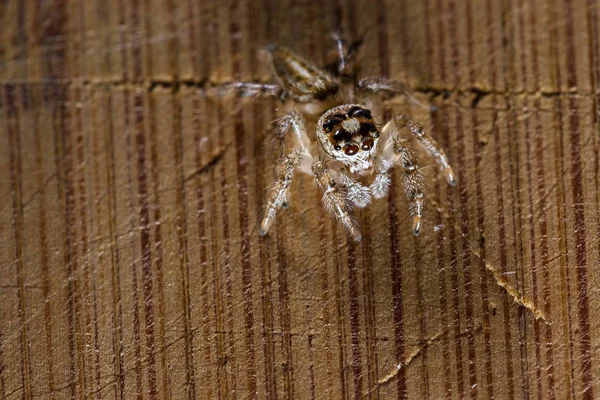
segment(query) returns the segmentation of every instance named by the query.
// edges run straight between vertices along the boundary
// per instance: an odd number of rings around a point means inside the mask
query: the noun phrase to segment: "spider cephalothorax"
[[[404,115],[398,115],[384,125],[378,124],[371,111],[379,107],[377,93],[396,94],[405,93],[404,85],[396,81],[375,77],[358,79],[353,75],[354,45],[348,47],[343,39],[336,35],[338,54],[338,67],[334,74],[317,67],[284,46],[272,46],[268,48],[272,69],[278,84],[235,82],[216,89],[233,89],[246,96],[275,96],[284,101],[293,100],[289,112],[279,120],[279,136],[283,142],[284,153],[280,155],[276,168],[276,178],[269,195],[260,227],[260,234],[265,235],[275,219],[277,211],[288,203],[288,191],[296,170],[312,175],[323,194],[323,204],[357,241],[361,239],[361,233],[351,213],[352,207],[366,207],[372,200],[386,196],[391,182],[389,170],[396,165],[403,169],[402,185],[409,201],[414,235],[420,233],[424,196],[423,178],[409,140],[399,138],[399,130],[407,128],[433,157],[444,173],[449,184],[455,185],[454,173],[443,150],[420,126]]]
[[[355,104],[345,104],[333,108],[325,112],[320,118],[317,124],[316,134],[323,149],[329,156],[345,164],[352,174],[365,175],[372,172],[373,160],[377,150],[377,143],[380,133],[371,114],[371,111],[363,106]]]

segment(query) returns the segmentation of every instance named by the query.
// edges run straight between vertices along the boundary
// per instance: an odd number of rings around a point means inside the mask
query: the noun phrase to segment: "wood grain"
[[[9,0],[0,5],[0,398],[199,398],[374,398],[486,398],[591,399],[600,392],[600,293],[595,287],[600,280],[600,5],[597,0],[440,0],[212,1],[138,0],[105,2]],[[269,79],[259,51],[271,42],[287,45],[323,64],[331,58],[333,29],[365,38],[360,60],[361,74],[387,76],[407,82],[417,97],[439,107],[433,114],[398,100],[390,102],[387,114],[409,109],[445,147],[458,174],[459,186],[450,189],[426,156],[427,206],[422,235],[414,238],[397,171],[389,197],[356,214],[365,240],[354,244],[321,208],[319,192],[309,177],[302,176],[293,184],[290,208],[281,213],[267,238],[257,235],[261,204],[273,176],[270,122],[278,117],[276,101],[205,96],[205,87],[237,79]]]

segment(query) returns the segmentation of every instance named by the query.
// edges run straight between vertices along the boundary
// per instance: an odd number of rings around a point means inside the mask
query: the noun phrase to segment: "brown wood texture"
[[[295,399],[396,398],[592,398],[600,395],[600,267],[600,66],[600,3],[596,0],[321,0],[226,0],[65,1],[6,0],[0,4],[0,398],[141,398],[291,398]],[[239,79],[269,79],[258,50],[270,43],[286,44],[320,64],[328,60],[334,45],[329,35],[337,29],[365,38],[360,61],[362,75],[388,76],[408,82],[416,96],[439,106],[435,114],[405,105],[401,98],[389,104],[390,112],[410,109],[445,147],[458,175],[459,186],[450,189],[427,157],[422,157],[428,184],[426,215],[422,234],[415,239],[396,171],[390,196],[357,213],[365,240],[356,245],[322,209],[318,190],[309,177],[297,176],[290,203],[266,238],[257,236],[261,204],[273,174],[270,122],[277,118],[277,101],[206,97],[201,90],[209,85]]]

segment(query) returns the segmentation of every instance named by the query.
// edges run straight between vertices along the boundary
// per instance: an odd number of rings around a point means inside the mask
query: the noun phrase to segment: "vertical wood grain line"
[[[504,344],[506,352],[505,361],[505,367],[507,376],[508,398],[515,399],[514,376],[514,372],[512,362],[512,335],[510,323],[511,316],[510,309],[510,304],[507,296],[503,296],[502,303],[504,322]],[[499,243],[498,250],[500,261],[500,273],[504,275],[507,271],[507,265],[508,263],[507,256],[506,226],[505,221],[503,179],[496,179],[496,189],[497,205],[496,218],[499,229]],[[493,127],[492,132],[495,147],[494,152],[494,158],[496,173],[497,176],[504,177],[504,173],[502,167],[502,151],[501,147],[499,127]]]
[[[289,290],[287,276],[288,266],[283,239],[285,232],[284,226],[280,218],[277,223],[277,237],[276,235],[277,247],[278,274],[280,315],[281,321],[283,356],[282,371],[283,377],[284,399],[294,399],[294,381],[293,354],[290,311],[289,296]]]
[[[571,169],[570,167],[573,200],[574,204],[573,210],[575,219],[574,229],[577,266],[577,278],[578,298],[577,302],[580,332],[581,372],[583,399],[593,399],[592,354],[589,312],[586,242],[586,231],[584,205],[585,200],[583,196],[580,134],[579,130],[578,101],[574,96],[569,98],[570,121]],[[567,66],[567,82],[569,88],[577,88],[577,74],[574,37],[574,21],[572,0],[565,0],[566,12],[566,21],[565,32],[567,44],[567,52],[566,56]]]
[[[25,289],[23,255],[23,222],[22,177],[21,143],[18,111],[16,103],[16,87],[9,85],[4,85],[4,102],[7,106],[7,124],[9,139],[9,147],[10,183],[12,195],[12,227],[15,241],[14,268],[18,288],[17,296],[19,327],[18,325],[19,337],[20,369],[22,393],[23,398],[31,398],[32,394],[31,367],[27,320],[25,314],[27,307]]]
[[[260,266],[260,299],[263,303],[261,308],[263,323],[262,331],[263,351],[262,357],[264,365],[264,388],[266,398],[277,400],[277,391],[274,348],[273,344],[273,309],[272,305],[273,297],[271,289],[271,260],[269,255],[272,248],[272,241],[260,240],[258,247]],[[264,140],[257,139],[252,141],[253,145],[251,152],[252,156],[255,161],[254,178],[255,185],[254,192],[254,198],[262,200],[266,194],[264,190],[265,186],[265,176],[264,172],[266,169]],[[249,17],[250,37],[264,39],[264,25],[253,23],[259,20],[259,11],[269,13],[270,1],[264,0],[262,4],[263,10],[259,10],[252,2],[248,2],[247,12]],[[263,103],[255,101],[252,109],[253,119],[253,131],[256,135],[268,128],[264,125],[263,109],[265,108]],[[256,77],[257,67],[256,47],[252,46],[249,55],[249,63],[251,75]],[[276,106],[269,100],[266,104],[273,114]],[[255,361],[255,374],[258,375],[258,361]],[[270,121],[275,120],[275,115],[271,115]],[[261,40],[260,46],[264,45]]]
[[[187,0],[187,12],[189,20],[185,22],[189,25],[188,33],[189,47],[189,52],[191,60],[191,79],[194,81],[199,81],[200,79],[204,79],[204,75],[200,75],[200,78],[198,75],[197,67],[199,63],[205,61],[199,57],[199,51],[197,45],[198,41],[196,26],[201,27],[203,22],[199,21],[196,21],[194,17],[195,16],[194,11],[193,4],[196,3],[192,0]],[[202,46],[203,50],[207,46]]]
[[[392,180],[388,196],[388,217],[390,229],[390,249],[392,276],[392,294],[395,347],[395,355],[397,363],[404,363],[405,359],[404,326],[403,314],[402,271],[402,263],[400,254],[398,228],[399,229],[398,217],[396,207],[397,186],[395,178],[396,174],[392,174]],[[378,47],[380,76],[389,78],[390,70],[388,39],[386,21],[386,10],[384,0],[376,0],[376,16],[378,28]],[[404,399],[408,397],[406,381],[406,368],[400,368],[396,379],[397,399]],[[384,112],[384,119],[389,119],[389,111]]]
[[[546,200],[545,177],[544,171],[546,167],[544,159],[544,134],[541,121],[540,113],[536,111],[535,144],[536,152],[537,186],[539,205],[539,209],[542,210],[542,215],[538,216],[540,238],[540,253],[542,265],[542,276],[543,280],[542,289],[542,297],[544,305],[544,313],[549,320],[552,320],[550,281],[550,261],[548,255],[548,233],[546,211]],[[552,325],[547,325],[545,331],[546,374],[548,379],[548,390],[547,394],[549,399],[555,399],[555,389],[553,351],[554,344],[553,339]],[[540,110],[540,102],[537,98],[534,103],[534,110]]]
[[[560,264],[559,271],[560,275],[561,315],[563,323],[563,336],[568,339],[568,345],[564,346],[564,374],[570,398],[576,398],[575,385],[575,370],[574,340],[573,336],[574,332],[572,321],[573,315],[571,304],[571,278],[569,273],[570,255],[567,249],[569,245],[569,237],[566,230],[567,217],[564,170],[566,171],[564,164],[564,148],[562,138],[566,137],[564,125],[562,98],[560,96],[555,99],[556,115],[555,121],[556,127],[552,135],[554,151],[554,170],[556,177],[556,196],[555,200],[559,254]],[[554,88],[560,88],[562,77],[560,62],[559,40],[557,23],[563,16],[556,4],[556,0],[551,0],[549,15],[550,23],[550,49],[553,84]]]
[[[475,185],[477,232],[479,232],[478,245],[478,265],[482,275],[480,283],[483,325],[484,347],[484,365],[486,385],[485,386],[488,398],[494,398],[494,393],[491,346],[490,339],[490,310],[489,301],[488,280],[486,274],[486,249],[484,236],[485,226],[484,199],[483,201],[481,169],[483,155],[482,153],[484,149],[479,134],[479,122],[477,110],[472,115],[473,148],[475,171]],[[490,33],[487,37],[487,43],[490,54],[488,64],[490,77],[493,87],[496,87],[496,66],[493,48],[493,37],[491,28]],[[471,6],[473,0],[467,0],[468,9],[467,13],[468,19],[468,36],[473,38],[473,10]],[[493,13],[490,0],[485,2],[485,10],[488,26],[493,26]],[[469,66],[475,64],[473,46],[470,41],[468,59]],[[475,72],[471,68],[471,81],[474,81]],[[495,113],[493,123],[497,117]]]
[[[186,363],[186,385],[187,395],[189,399],[194,399],[197,397],[193,342],[193,334],[191,318],[192,301],[190,291],[190,264],[188,246],[188,230],[185,183],[183,162],[184,158],[184,151],[181,120],[182,118],[181,101],[177,92],[173,92],[171,95],[173,115],[173,137],[175,152],[175,167],[177,175],[177,187],[176,202],[177,206],[176,223],[176,229],[180,252],[179,257],[179,266],[182,279],[181,286],[182,297],[184,338]]]
[[[156,115],[158,111],[156,107],[155,96],[149,96],[148,100],[149,113],[152,117],[149,120],[150,153],[151,165],[151,181],[152,193],[155,203],[153,207],[154,233],[154,268],[156,272],[156,278],[158,297],[158,327],[159,345],[158,343],[160,361],[162,385],[162,396],[166,396],[171,393],[170,379],[168,374],[169,370],[166,348],[167,344],[166,321],[167,317],[165,309],[165,288],[163,250],[162,215],[161,210],[159,165],[157,131]]]
[[[532,176],[532,165],[533,161],[532,146],[532,140],[530,132],[531,128],[528,118],[524,121],[526,156],[526,162],[525,162],[527,178],[528,206],[527,221],[530,244],[530,258],[529,262],[531,270],[532,290],[533,304],[536,309],[540,309],[539,305],[538,274],[538,267],[536,251],[536,242],[535,229],[536,225],[534,219],[535,211],[534,213],[533,192],[534,184]],[[542,399],[543,390],[542,389],[542,371],[541,348],[541,323],[536,318],[533,322],[535,354],[535,368],[537,395],[538,399]],[[526,107],[529,108],[529,100],[525,99]],[[527,83],[524,77],[523,84]]]
[[[452,329],[454,340],[454,350],[456,375],[457,393],[458,398],[463,399],[465,395],[464,381],[463,356],[461,326],[460,304],[459,293],[459,278],[458,274],[459,265],[457,243],[457,231],[451,228],[448,233],[449,251],[450,282],[452,295],[451,303],[452,307],[451,320],[452,318]],[[446,202],[451,215],[455,214],[455,209],[454,194],[450,191],[446,191]],[[445,134],[445,142],[448,143],[449,135],[448,129],[444,129]],[[445,107],[443,111],[448,112],[448,108]]]
[[[264,383],[265,397],[273,400],[277,400],[277,388],[275,351],[273,338],[274,324],[273,299],[271,269],[271,259],[270,255],[273,248],[271,240],[264,240],[259,247],[261,293],[260,299],[262,306],[262,335],[265,380]],[[256,168],[256,185],[255,196],[262,199],[265,195],[264,190],[265,184],[262,171],[266,170],[264,159],[264,149],[262,141],[256,140],[253,151],[254,156],[257,161]],[[275,119],[274,111],[269,115],[271,120]],[[255,125],[258,126],[260,119],[255,119]]]
[[[198,174],[195,178],[196,190],[196,216],[198,227],[198,233],[200,280],[200,285],[201,321],[203,342],[202,347],[205,365],[203,377],[207,384],[208,389],[204,394],[209,398],[213,398],[212,385],[212,369],[211,354],[209,338],[211,336],[210,327],[210,310],[208,290],[209,286],[208,273],[208,266],[207,226],[206,217],[207,214],[202,175]],[[201,169],[203,140],[200,136],[202,129],[200,122],[200,101],[198,96],[194,94],[192,102],[193,113],[192,120],[192,128],[194,133],[195,163],[197,171]]]
[[[59,104],[57,137],[57,142],[59,149],[56,153],[58,166],[63,175],[59,174],[60,190],[62,196],[65,226],[64,239],[64,263],[68,280],[67,300],[68,308],[67,312],[70,360],[70,379],[69,384],[71,398],[81,397],[84,385],[82,381],[82,369],[78,357],[81,353],[78,326],[78,313],[77,294],[78,288],[76,276],[77,270],[77,254],[74,241],[76,236],[74,210],[74,191],[71,179],[73,174],[70,135],[70,122],[71,116],[68,109],[67,88],[61,85],[57,90],[56,97]]]
[[[342,263],[340,251],[334,251],[334,273],[332,281],[335,292],[336,311],[337,339],[340,389],[340,398],[345,399],[349,399],[348,376],[348,370],[346,358],[346,348],[347,338],[345,322],[344,303],[343,304],[344,294],[344,287],[341,283],[343,279],[341,272]],[[338,234],[334,220],[325,215],[325,219],[331,223],[332,228],[332,243],[339,243]],[[318,200],[322,201],[322,193]]]
[[[451,374],[450,363],[448,326],[447,311],[446,286],[445,280],[446,274],[446,265],[444,259],[444,246],[445,232],[440,229],[435,234],[436,257],[437,262],[440,317],[440,324],[445,333],[442,337],[442,345],[444,397],[447,399],[452,397],[452,387],[450,377]],[[425,37],[427,45],[428,63],[433,66],[433,62],[436,58],[434,52],[432,28],[430,22],[433,16],[429,13],[430,5],[429,0],[424,0]],[[432,127],[441,127],[440,131],[445,130],[441,136],[448,138],[447,125],[447,112],[446,107],[442,107],[437,113],[431,113]],[[441,76],[445,76],[445,51],[443,46],[439,46],[439,54],[438,56]],[[435,191],[435,197],[441,201],[441,184],[439,179],[434,183]],[[443,217],[441,213],[436,213],[436,217],[435,226],[443,226]],[[432,69],[428,69],[428,82],[433,80],[434,74]],[[438,37],[443,38],[441,30]]]
[[[51,399],[55,398],[54,358],[52,326],[52,310],[50,300],[51,287],[50,280],[50,265],[46,216],[46,187],[44,180],[43,160],[42,143],[40,120],[40,110],[47,107],[46,100],[52,89],[43,84],[33,94],[34,125],[35,151],[36,157],[35,162],[38,173],[39,201],[38,205],[39,213],[39,229],[40,233],[39,240],[41,263],[41,273],[44,301],[44,323],[47,369],[48,373],[47,390]],[[31,7],[31,18],[34,22],[31,28],[31,40],[33,51],[41,53],[42,43],[41,13],[39,7]],[[39,67],[41,71],[45,62],[41,58]],[[2,357],[0,353],[0,369],[2,369]],[[2,100],[0,95],[0,108],[2,108]]]
[[[502,303],[504,322],[504,343],[506,350],[505,366],[507,377],[508,391],[508,395],[511,399],[515,397],[514,371],[513,362],[511,319],[511,309],[508,297],[503,295]],[[507,244],[506,221],[504,205],[504,191],[502,179],[496,179],[496,196],[498,199],[498,208],[496,214],[497,221],[499,228],[499,247],[498,251],[500,260],[500,274],[506,274],[508,265]],[[512,57],[509,46],[511,42],[510,29],[506,20],[502,19],[501,23],[502,39],[503,46],[502,51],[504,63],[502,66],[505,76],[505,85],[509,85],[513,78],[514,72],[511,65],[506,66],[506,59]],[[492,135],[494,142],[494,161],[497,173],[496,176],[504,177],[504,173],[502,169],[502,149],[500,135],[500,126],[494,126]],[[511,131],[510,121],[507,118],[506,127],[506,131],[509,147],[511,143],[510,135]],[[501,6],[504,15],[510,15],[509,6],[505,0]],[[512,167],[511,151],[508,151],[509,171]],[[509,99],[505,97],[505,107],[510,109],[510,103]]]
[[[95,239],[99,236],[96,223],[103,218],[97,206],[100,202],[100,198],[105,196],[106,192],[99,194],[95,188],[97,184],[101,186],[100,157],[92,157],[92,168],[90,181],[92,185],[88,199],[90,236],[95,238],[90,241],[89,250],[90,269],[92,277],[91,284],[91,294],[93,302],[93,340],[92,355],[94,367],[93,376],[95,383],[93,393],[97,399],[102,398],[102,391],[105,386],[102,382],[101,340],[100,331],[100,326],[101,322],[98,310],[102,305],[103,296],[100,297],[100,306],[99,308],[98,293],[98,282],[100,282],[98,270],[105,270],[100,266],[105,266],[105,243],[99,244]],[[88,151],[90,155],[101,154],[102,151],[99,138],[102,124],[92,125],[92,122],[98,121],[97,114],[99,110],[97,93],[99,88],[89,88],[88,95],[94,102],[94,107],[88,111],[91,116],[85,122],[87,127],[89,123],[90,138]]]
[[[519,138],[518,117],[515,105],[515,99],[507,96],[506,103],[509,108],[508,115],[511,119],[507,127],[509,156],[508,160],[511,179],[510,202],[513,206],[512,219],[512,234],[514,241],[513,251],[515,262],[515,280],[517,293],[523,297],[525,288],[524,265],[524,239],[523,208],[521,192],[523,192],[521,185],[521,162]],[[530,394],[528,355],[527,321],[525,307],[517,306],[519,357],[521,388],[523,397],[529,398]],[[523,20],[525,11],[519,11],[518,26],[510,24],[509,33],[510,37],[515,39],[511,41],[511,45],[508,49],[508,61],[510,66],[505,73],[511,74],[513,86],[517,85],[516,78],[518,74],[516,68],[517,50],[513,43],[518,41],[521,49],[525,48]],[[525,57],[521,63],[523,80],[527,75],[527,60]],[[526,90],[526,85],[523,85],[523,90]]]
[[[224,169],[222,167],[212,169],[210,175],[210,188],[211,196],[208,203],[210,206],[208,223],[211,236],[211,252],[213,256],[211,261],[212,273],[212,281],[214,312],[214,336],[217,365],[216,370],[217,398],[226,398],[229,392],[229,386],[227,370],[225,362],[228,358],[225,342],[225,314],[222,296],[220,265],[223,251],[228,252],[228,242],[224,240],[224,249],[218,248],[217,243],[219,239],[216,204],[222,203],[224,215],[228,205],[218,200],[217,183],[222,183]],[[209,102],[205,102],[207,122],[203,132],[211,132],[211,122],[215,124],[215,133],[219,139],[216,146],[222,149],[223,128],[221,122],[223,117],[222,106],[218,101],[215,106]],[[220,43],[218,33],[212,39],[212,48],[208,48],[210,41],[203,41],[203,59],[206,71],[210,71],[213,66],[220,65]],[[214,4],[207,13],[201,13],[208,28],[206,32],[218,32],[218,7]],[[210,57],[210,50],[214,50],[213,57]],[[217,180],[218,176],[222,180]]]
[[[241,108],[234,117],[234,138],[237,162],[238,214],[240,223],[241,241],[240,245],[242,273],[242,294],[244,305],[245,339],[245,351],[247,356],[246,365],[246,380],[248,393],[252,397],[256,397],[256,357],[254,343],[254,319],[251,254],[250,232],[248,210],[248,198],[247,167],[249,160],[247,154],[245,142],[246,133],[243,122],[243,113]],[[230,21],[229,30],[231,37],[231,53],[233,78],[239,81],[241,73],[241,62],[243,46],[241,39],[242,33],[239,22],[241,18],[237,1],[232,1],[229,11]]]
[[[360,306],[358,298],[359,294],[358,286],[356,248],[352,238],[347,235],[347,258],[348,272],[349,298],[349,302],[351,338],[352,367],[354,378],[354,393],[355,399],[361,399],[363,383],[361,365],[361,353],[360,349],[361,345],[360,330]]]
[[[326,296],[322,314],[323,322],[323,334],[325,347],[327,367],[327,375],[325,379],[327,387],[333,388],[334,380],[334,355],[332,347],[331,331],[330,296],[331,290],[329,286],[329,276],[328,269],[330,265],[327,259],[327,246],[319,246],[319,265],[323,266],[320,272],[320,291]],[[325,221],[326,217],[325,213],[320,210],[318,214],[318,220],[319,224],[318,235],[319,243],[326,243],[327,237],[325,230],[326,223]],[[322,193],[316,192],[314,201],[319,203],[322,199]]]
[[[454,339],[454,349],[456,376],[457,394],[458,398],[464,398],[464,389],[462,343],[462,336],[460,330],[460,303],[458,289],[458,258],[456,244],[456,230],[452,229],[448,232],[449,252],[449,270],[452,299],[452,328]],[[440,59],[441,73],[441,78],[444,83],[449,78],[445,72],[451,70],[447,64],[448,60],[445,56],[445,47],[447,43],[445,39],[443,19],[439,19],[439,37],[438,37],[441,55]],[[445,106],[442,110],[445,116],[442,130],[443,136],[443,140],[448,144],[450,135],[448,126],[449,118],[449,108]],[[454,214],[454,210],[455,206],[452,193],[449,190],[446,194],[446,201],[451,214]],[[451,43],[449,51],[449,63],[453,64],[452,68],[456,68],[455,64],[457,60]],[[437,5],[439,10],[443,10],[443,0],[438,0]],[[451,333],[449,323],[447,326],[447,334]],[[448,23],[451,27],[451,19],[449,16]],[[441,292],[441,296],[446,296],[446,292]],[[445,289],[446,284],[440,287]],[[444,269],[448,265],[444,265]]]
[[[116,217],[117,213],[116,176],[116,165],[114,149],[114,138],[112,102],[112,94],[107,87],[104,94],[106,98],[104,105],[107,117],[107,128],[105,132],[105,149],[107,156],[106,169],[109,213],[108,218],[110,245],[110,256],[111,264],[110,268],[112,296],[112,321],[113,351],[114,355],[113,359],[114,377],[115,381],[114,388],[114,396],[118,399],[124,399],[125,383],[124,355],[123,334],[122,305],[120,274],[120,261],[119,248],[116,241],[116,228],[117,224]]]
[[[377,328],[377,318],[375,300],[375,292],[373,270],[374,269],[372,252],[373,244],[371,239],[372,233],[368,210],[361,211],[362,221],[362,228],[364,233],[362,247],[362,260],[361,265],[362,269],[364,309],[365,339],[367,368],[367,388],[373,387],[377,384],[378,378]],[[378,397],[378,390],[369,395],[376,400]]]
[[[148,386],[148,394],[150,399],[156,399],[158,394],[155,349],[155,326],[153,288],[152,256],[150,238],[150,216],[148,200],[148,186],[146,158],[146,147],[144,127],[144,97],[140,91],[136,90],[134,94],[134,101],[136,136],[138,196],[139,204],[139,221],[142,273],[143,301],[145,321],[146,361],[148,372],[147,378]],[[142,41],[141,26],[138,16],[140,12],[140,5],[138,0],[133,0],[131,18],[134,32],[132,53],[133,51],[134,80],[139,81],[143,80],[142,63]],[[147,35],[149,31],[149,14],[151,10],[146,3],[145,18],[143,22]],[[152,75],[151,58],[148,54],[146,63],[150,77]],[[158,203],[153,205],[154,211],[160,213]],[[146,39],[144,43],[150,43]]]
[[[19,348],[21,359],[21,378],[23,389],[23,398],[32,398],[32,377],[28,325],[26,316],[27,306],[25,287],[25,274],[23,260],[23,239],[24,225],[22,175],[22,148],[17,101],[7,102],[7,106],[12,110],[13,146],[9,148],[10,157],[11,184],[13,199],[13,227],[15,238],[15,265],[18,289],[19,319]],[[26,60],[29,56],[29,48],[27,41],[26,25],[25,2],[21,1],[16,4],[17,18],[17,33],[12,37],[11,44],[20,49],[22,58]],[[24,84],[20,88],[22,96],[20,98],[22,107],[28,108],[25,104],[26,94],[26,88]],[[25,77],[27,77],[27,71],[23,71]]]
[[[219,170],[220,196],[220,200],[222,211],[222,219],[221,223],[223,235],[223,249],[215,249],[223,254],[223,272],[225,276],[225,308],[224,312],[227,320],[227,331],[222,330],[218,333],[228,337],[226,354],[228,366],[232,371],[236,371],[237,367],[237,358],[234,333],[234,327],[232,283],[231,265],[232,261],[231,254],[230,222],[229,211],[229,186],[227,180],[227,172],[226,163],[221,163]],[[211,65],[221,65],[221,44],[219,38],[219,5],[214,5],[213,10],[214,32],[218,33],[214,37],[214,56],[215,62]],[[217,118],[222,130],[218,135],[218,145],[221,149],[225,147],[224,134],[225,130],[222,125],[223,117],[223,108],[221,102],[217,102]],[[235,373],[227,374],[227,368],[223,368],[227,380],[231,380],[231,387],[229,390],[233,393],[237,393],[237,377]]]
[[[155,345],[154,329],[155,325],[154,312],[153,285],[152,257],[150,239],[150,220],[148,198],[148,190],[146,156],[146,147],[144,127],[144,120],[145,116],[144,109],[143,95],[139,90],[135,90],[134,97],[136,158],[137,168],[137,180],[139,209],[138,213],[139,221],[142,272],[143,302],[145,319],[146,361],[148,372],[148,394],[150,399],[157,399],[156,374]],[[136,52],[135,59],[139,56]],[[157,204],[152,206],[158,208]]]
[[[0,394],[3,400],[7,398],[6,387],[5,375],[6,367],[5,368],[6,363],[4,359],[4,346],[5,346],[3,334],[3,329],[0,329]],[[5,90],[5,85],[0,84],[0,121],[5,122],[7,118],[5,118],[6,114],[6,109],[3,94]],[[10,143],[10,136],[7,138]]]
[[[538,204],[542,215],[538,215],[540,239],[540,252],[542,276],[542,297],[544,313],[549,320],[552,320],[552,313],[550,291],[550,279],[548,251],[548,235],[546,211],[545,166],[543,148],[544,137],[540,115],[539,111],[535,111],[535,146],[537,177]],[[545,325],[545,352],[546,366],[545,370],[548,381],[547,390],[547,395],[550,400],[555,398],[554,364],[553,355],[553,330],[552,325]],[[537,79],[540,69],[538,56],[537,27],[537,12],[531,12],[529,25],[530,29],[531,44],[532,74]],[[539,110],[541,105],[540,100],[536,98],[534,101],[534,109]],[[530,213],[534,214],[533,208]],[[536,324],[540,322],[535,320]],[[539,87],[539,83],[535,86]]]
[[[561,310],[564,326],[563,335],[568,338],[568,345],[564,347],[567,354],[566,358],[568,361],[564,367],[567,371],[564,375],[568,377],[569,389],[571,397],[575,399],[575,366],[574,333],[576,332],[573,327],[573,313],[571,302],[572,297],[571,290],[571,277],[569,271],[570,259],[570,255],[567,250],[569,247],[569,235],[567,235],[567,215],[565,182],[564,149],[562,138],[566,137],[564,125],[564,121],[562,100],[559,97],[556,101],[556,112],[558,123],[558,127],[553,136],[553,144],[555,148],[554,157],[554,165],[557,182],[556,210],[558,225],[559,242],[560,270],[561,298]]]
[[[134,356],[133,365],[133,370],[135,378],[136,399],[143,399],[142,386],[142,375],[141,342],[139,322],[139,307],[137,275],[137,262],[135,240],[133,233],[130,238],[131,253],[132,257],[131,270],[132,276],[131,289],[132,295],[133,333],[133,352]],[[129,229],[131,232],[135,232],[133,217],[135,213],[132,177],[132,144],[130,94],[130,89],[126,87],[123,92],[124,104],[123,114],[124,118],[125,141],[127,189],[128,199]],[[121,66],[122,80],[127,81],[129,77],[128,64],[128,50],[129,29],[122,29],[120,37],[121,57]],[[127,9],[124,2],[119,2],[119,26],[125,27],[129,27],[128,20]],[[135,18],[136,7],[133,3],[130,18]],[[129,42],[134,43],[133,39]],[[136,76],[134,73],[134,81]]]
[[[600,96],[600,63],[599,36],[600,34],[598,26],[598,3],[591,1],[587,3],[588,5],[588,18],[590,45],[590,60],[593,92],[594,92],[592,113],[593,124],[596,134],[593,136],[594,140],[594,172],[593,179],[595,183],[595,200],[596,220],[597,230],[596,237],[600,237],[600,156]],[[600,241],[597,241],[597,254],[600,259]]]
[[[218,394],[218,398],[226,398],[230,390],[226,365],[228,358],[228,350],[225,343],[225,309],[226,305],[223,300],[221,272],[220,267],[222,258],[225,258],[227,263],[228,248],[228,244],[225,240],[223,249],[217,247],[219,237],[218,232],[217,211],[216,204],[221,203],[224,212],[227,204],[222,202],[223,193],[217,193],[217,182],[222,186],[223,172],[223,167],[217,169],[213,169],[210,177],[212,198],[211,199],[210,225],[212,241],[212,277],[214,312],[215,340],[217,359],[217,372]],[[213,120],[218,128],[216,134],[221,138],[223,134],[223,129],[221,125],[223,115],[221,104],[217,103],[215,110],[210,106],[208,115],[216,114],[216,120]],[[210,131],[210,125],[208,125],[206,131]],[[220,255],[224,252],[224,256]]]
[[[414,250],[414,262],[412,267],[415,272],[415,276],[417,287],[417,314],[419,321],[419,332],[418,343],[420,347],[421,365],[420,372],[421,388],[422,392],[418,395],[423,399],[430,399],[431,397],[430,379],[428,365],[428,348],[427,344],[428,340],[427,333],[427,322],[425,316],[427,312],[424,307],[424,298],[423,294],[427,292],[423,289],[423,279],[422,268],[423,262],[421,248],[421,244],[418,237],[413,236]]]
[[[168,12],[167,27],[168,33],[170,38],[168,47],[169,49],[169,66],[171,77],[174,82],[177,82],[179,78],[179,60],[180,46],[179,35],[177,34],[176,13],[175,15],[176,6],[174,0],[166,0]],[[189,30],[194,25],[189,23],[187,25]],[[153,76],[151,71],[147,75]],[[149,55],[147,59],[152,59]],[[181,3],[178,0],[177,3]]]
[[[210,310],[208,292],[208,257],[206,217],[207,212],[206,208],[204,190],[202,183],[202,177],[198,174],[195,179],[196,187],[196,219],[198,226],[198,243],[200,250],[200,295],[202,322],[204,342],[202,348],[204,357],[204,361],[207,366],[211,366],[211,356],[210,347],[208,339],[210,336]],[[200,171],[202,160],[202,140],[200,136],[202,129],[200,122],[200,99],[194,94],[192,104],[193,109],[192,124],[192,128],[194,132],[195,153],[194,157],[196,164],[196,169]],[[212,387],[212,368],[206,367],[204,377],[208,384],[208,391],[204,393],[208,398],[213,398]]]
[[[137,262],[138,260],[135,242],[135,235],[131,234],[130,238],[131,254],[132,258],[131,265],[131,272],[132,276],[131,285],[133,324],[132,331],[133,329],[134,365],[133,370],[135,374],[136,390],[136,397],[138,400],[143,399],[143,380],[142,371],[143,365],[141,345],[139,300]],[[132,233],[136,231],[134,217],[136,208],[134,202],[133,172],[132,137],[137,134],[135,124],[130,123],[130,104],[131,99],[129,88],[124,90],[125,108],[124,106],[125,121],[126,141],[126,161],[127,181],[128,203],[129,229]],[[132,135],[132,125],[134,131]]]
[[[86,190],[85,170],[87,163],[85,152],[85,142],[83,124],[82,107],[76,107],[74,113],[75,137],[77,160],[77,167],[75,172],[78,176],[77,181],[77,186],[79,205],[78,203],[80,222],[80,231],[78,245],[81,249],[82,262],[81,260],[82,275],[81,278],[82,283],[81,304],[82,302],[81,316],[83,324],[82,330],[83,334],[82,342],[84,350],[81,356],[85,361],[86,369],[84,373],[89,384],[87,387],[86,394],[92,391],[94,379],[94,353],[91,310],[94,308],[90,299],[91,293],[90,265],[89,260],[90,256],[89,249],[88,228],[86,206],[88,196]],[[81,88],[74,88],[74,95],[76,104],[82,104]]]
[[[51,399],[54,399],[55,384],[54,371],[54,360],[52,324],[52,316],[50,298],[51,291],[49,251],[46,215],[46,186],[44,181],[43,160],[42,142],[39,110],[47,106],[45,102],[46,98],[50,89],[44,85],[36,93],[33,97],[37,99],[34,103],[34,130],[36,162],[36,169],[38,172],[38,179],[37,183],[40,191],[38,207],[40,212],[39,217],[39,243],[41,254],[41,272],[43,285],[44,307],[44,324],[45,332],[46,358],[48,365],[48,377],[47,388]]]
[[[463,285],[465,296],[465,306],[467,337],[467,347],[469,378],[470,398],[478,398],[477,366],[473,314],[473,286],[471,274],[471,250],[469,242],[470,233],[469,228],[469,195],[465,179],[460,179],[457,186],[460,202],[460,212],[462,245],[461,266],[463,274]],[[455,86],[459,86],[460,57],[457,43],[458,39],[457,28],[456,1],[452,0],[450,4],[450,25],[452,69],[454,73]],[[456,112],[456,120],[455,124],[457,149],[456,165],[459,171],[467,171],[465,156],[465,139],[462,113],[460,109]],[[473,53],[472,27],[470,25],[470,12],[467,12],[466,17],[467,43],[468,55]],[[474,85],[474,75],[473,64],[469,63],[467,67],[469,74],[469,86]],[[475,110],[471,110],[471,115],[475,114]]]

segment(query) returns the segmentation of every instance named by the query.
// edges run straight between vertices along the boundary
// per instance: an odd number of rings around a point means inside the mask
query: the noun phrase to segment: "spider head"
[[[323,114],[318,121],[317,136],[324,151],[331,157],[345,164],[353,174],[366,175],[372,172],[373,158],[377,148],[377,143],[380,133],[369,110],[361,105],[347,104],[332,108]]]

